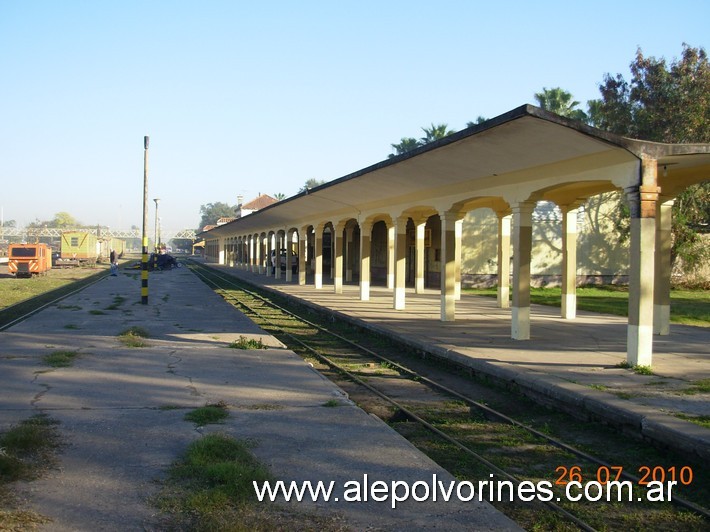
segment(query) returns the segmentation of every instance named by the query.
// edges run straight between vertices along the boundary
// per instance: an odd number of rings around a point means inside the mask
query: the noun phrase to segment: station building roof
[[[625,166],[627,184],[632,167],[637,169],[643,157],[655,159],[659,167],[658,182],[664,195],[674,196],[690,185],[710,178],[710,144],[665,144],[625,138],[549,112],[530,105],[524,105],[497,117],[411,151],[364,168],[266,207],[201,235],[207,239],[261,231],[267,228],[299,228],[313,220],[355,218],[362,212],[386,211],[394,205],[417,205],[460,196],[476,198],[477,194],[526,200],[525,195],[539,184],[537,200],[550,200],[563,205],[603,192],[620,188],[617,169]],[[544,179],[562,175],[564,184],[544,190]],[[584,176],[609,171],[608,181],[591,180]],[[478,205],[473,201],[460,205],[470,208],[490,206],[490,202]]]

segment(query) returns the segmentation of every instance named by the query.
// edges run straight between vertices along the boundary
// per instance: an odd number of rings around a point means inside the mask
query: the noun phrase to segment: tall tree
[[[488,119],[481,115],[479,115],[476,119],[475,121],[471,121],[467,122],[466,127],[471,127],[475,125],[478,125],[487,121]]]
[[[705,50],[683,44],[683,52],[680,60],[674,59],[669,66],[664,58],[644,57],[642,51],[638,49],[634,60],[630,65],[631,79],[628,83],[620,73],[615,76],[607,74],[600,87],[601,99],[589,102],[590,114],[593,125],[627,137],[671,143],[710,142],[710,64]],[[673,258],[681,257],[686,266],[692,267],[710,258],[710,250],[699,245],[699,231],[710,226],[710,180],[685,190],[677,199],[673,208]]]
[[[395,144],[391,144],[391,146],[396,152],[387,157],[392,158],[402,154],[413,150],[421,146],[421,142],[416,139],[411,137],[402,137],[400,143]]]
[[[201,205],[200,210],[201,218],[199,226],[200,230],[207,225],[215,225],[218,219],[224,217],[234,217],[236,212],[236,206],[230,206],[229,204],[221,202],[217,202],[213,203],[209,203],[205,205]]]
[[[308,191],[309,190],[326,183],[327,181],[323,180],[319,180],[315,178],[309,178],[299,190],[299,193]]]
[[[419,140],[423,144],[427,144],[441,139],[455,132],[448,129],[448,125],[444,123],[434,125],[433,122],[429,128],[422,128],[422,130],[426,135]]]
[[[580,109],[576,109],[580,102],[573,100],[572,94],[558,87],[549,89],[543,88],[542,92],[533,94],[536,100],[541,108],[562,116],[586,122],[588,118],[586,113]]]

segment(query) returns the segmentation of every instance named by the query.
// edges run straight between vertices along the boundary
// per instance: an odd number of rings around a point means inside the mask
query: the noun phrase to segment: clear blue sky
[[[83,223],[125,228],[142,224],[143,135],[150,135],[149,198],[161,197],[160,215],[165,229],[195,228],[198,223],[200,205],[219,201],[234,204],[238,194],[250,199],[261,193],[294,195],[308,178],[331,180],[387,158],[393,144],[406,136],[421,137],[421,127],[444,122],[457,131],[481,115],[490,118],[526,103],[534,103],[534,92],[560,85],[583,103],[599,96],[598,86],[606,73],[629,75],[629,65],[640,45],[645,55],[672,59],[681,55],[682,43],[708,48],[710,4],[707,0],[558,2],[409,1],[192,1],[0,0],[0,200],[5,220],[15,219],[20,226],[65,210]]]

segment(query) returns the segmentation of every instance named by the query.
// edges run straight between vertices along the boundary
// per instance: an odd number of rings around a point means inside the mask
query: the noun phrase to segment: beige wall
[[[593,282],[625,282],[628,271],[628,242],[621,238],[614,227],[619,197],[616,192],[593,197],[582,206],[578,222],[577,264],[578,283]],[[491,209],[479,209],[469,213],[464,220],[462,246],[462,276],[464,284],[494,284],[497,270],[497,217]],[[561,220],[540,219],[541,212],[537,210],[534,216],[532,260],[531,269],[534,284],[559,284],[562,272],[562,253]]]

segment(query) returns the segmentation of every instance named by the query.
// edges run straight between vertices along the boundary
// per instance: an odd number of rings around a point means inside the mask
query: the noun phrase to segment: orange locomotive
[[[36,244],[10,244],[8,251],[8,269],[10,273],[14,273],[18,277],[30,277],[34,274],[41,274],[51,269],[51,248],[46,244],[38,243]]]

